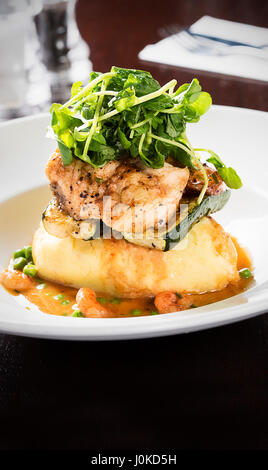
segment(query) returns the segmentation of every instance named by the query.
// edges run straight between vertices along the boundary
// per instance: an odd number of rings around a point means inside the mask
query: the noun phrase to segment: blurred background
[[[149,70],[162,84],[174,77],[180,82],[187,82],[197,75],[203,87],[212,93],[214,103],[268,110],[268,2],[261,0],[171,0],[137,0],[131,3],[121,0],[0,0],[0,121],[50,110],[51,102],[66,102],[70,93],[71,84],[75,81],[86,83],[91,70],[106,72],[113,65]]]

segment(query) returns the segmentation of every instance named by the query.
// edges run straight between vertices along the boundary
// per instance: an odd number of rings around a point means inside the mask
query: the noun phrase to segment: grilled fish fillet
[[[89,218],[101,219],[114,230],[122,232],[143,232],[146,227],[153,227],[165,224],[174,214],[178,206],[189,177],[189,170],[185,168],[178,168],[166,163],[161,169],[153,169],[145,166],[140,160],[129,159],[118,161],[111,161],[101,168],[95,169],[90,165],[75,158],[70,166],[64,167],[58,149],[49,159],[46,169],[46,175],[50,181],[52,190],[61,208],[68,214],[78,220],[84,220]]]

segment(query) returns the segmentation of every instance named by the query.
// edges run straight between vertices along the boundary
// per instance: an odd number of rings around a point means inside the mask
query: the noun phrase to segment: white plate
[[[230,107],[214,106],[207,115],[203,117],[200,123],[189,126],[189,137],[195,146],[211,148],[219,154],[225,162],[235,167],[244,181],[244,187],[238,191],[233,191],[231,200],[227,206],[216,218],[223,224],[224,228],[238,238],[241,244],[249,248],[253,259],[255,284],[250,290],[229,299],[188,311],[155,316],[111,319],[89,319],[53,316],[42,313],[33,307],[29,310],[19,304],[19,297],[12,297],[0,286],[0,331],[13,334],[60,339],[93,340],[122,339],[148,337],[190,332],[242,320],[264,312],[268,309],[268,245],[267,241],[268,217],[268,160],[267,156],[268,140],[268,113]],[[49,199],[48,185],[44,173],[44,168],[48,157],[55,147],[55,142],[45,138],[45,130],[50,118],[46,114],[0,124],[1,165],[0,171],[0,269],[6,267],[10,256],[15,249],[30,242],[35,229],[39,223],[42,210]]]

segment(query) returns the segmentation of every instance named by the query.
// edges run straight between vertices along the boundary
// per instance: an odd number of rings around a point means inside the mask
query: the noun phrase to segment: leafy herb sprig
[[[57,139],[62,159],[64,165],[70,165],[75,156],[97,168],[102,166],[124,154],[136,158],[140,158],[148,166],[155,168],[161,168],[164,164],[166,158],[170,156],[179,161],[182,165],[192,168],[200,169],[204,179],[204,185],[199,197],[199,203],[204,196],[208,183],[206,173],[196,151],[206,151],[211,154],[207,161],[213,164],[227,185],[232,188],[239,188],[242,184],[240,178],[232,168],[227,168],[217,155],[212,151],[204,149],[193,149],[186,136],[186,124],[200,121],[200,117],[210,108],[212,101],[210,94],[203,91],[198,80],[194,78],[191,83],[185,83],[175,91],[176,80],[172,80],[162,87],[148,72],[131,69],[125,69],[113,66],[110,72],[102,74],[92,71],[88,84],[83,88],[81,82],[74,83],[69,101],[63,105],[54,102],[51,108],[52,117],[51,124],[53,135]]]

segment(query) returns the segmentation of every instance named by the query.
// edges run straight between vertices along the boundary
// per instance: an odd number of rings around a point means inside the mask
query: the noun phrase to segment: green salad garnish
[[[203,91],[198,80],[194,78],[191,83],[185,83],[175,90],[178,81],[173,80],[162,86],[153,78],[149,72],[131,69],[126,69],[113,66],[110,72],[103,73],[91,72],[88,84],[83,88],[81,81],[73,84],[70,100],[62,105],[55,102],[51,108],[52,117],[51,126],[54,136],[58,142],[63,164],[67,165],[71,164],[74,156],[90,164],[96,168],[101,167],[110,161],[118,158],[122,155],[139,158],[148,166],[155,168],[161,168],[168,156],[175,158],[183,165],[191,168],[200,169],[204,179],[204,186],[200,196],[201,201],[207,187],[207,175],[200,161],[199,151],[209,152],[210,156],[207,161],[213,164],[227,185],[232,188],[240,188],[242,184],[238,175],[232,168],[228,168],[214,152],[206,149],[193,149],[186,135],[186,124],[198,122],[201,116],[210,108],[212,101],[210,94]]]

